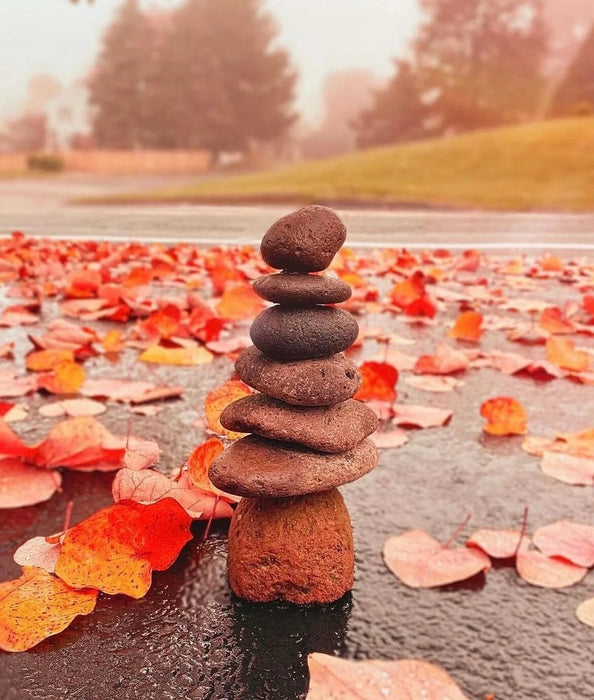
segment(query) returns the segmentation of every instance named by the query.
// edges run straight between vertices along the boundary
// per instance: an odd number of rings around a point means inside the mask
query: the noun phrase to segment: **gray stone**
[[[255,346],[250,346],[241,353],[235,364],[238,375],[246,384],[267,395],[297,406],[324,406],[336,404],[352,397],[358,390],[361,380],[357,366],[340,354],[333,355],[329,357],[300,361],[281,361],[267,358]]]
[[[337,278],[318,275],[283,272],[263,276],[256,279],[253,283],[253,289],[260,297],[268,301],[286,306],[310,306],[318,304],[334,304],[343,302],[349,299],[352,293],[351,286]]]
[[[361,402],[351,399],[333,406],[321,407],[297,407],[258,393],[235,401],[226,407],[219,418],[224,428],[243,433],[252,433],[264,437],[285,442],[293,442],[321,452],[338,453],[351,449],[375,431],[378,425],[378,417],[370,408]]]
[[[324,491],[357,480],[376,466],[378,457],[377,448],[371,440],[365,439],[352,449],[338,454],[321,453],[304,447],[271,440],[254,435],[250,435],[236,441],[214,460],[209,470],[210,479],[215,486],[231,494],[253,497],[289,497]]]
[[[332,209],[318,205],[311,205],[302,208],[277,220],[267,231],[261,242],[261,253],[265,262],[273,268],[297,272],[314,272],[326,269],[346,239],[346,227]]]
[[[321,306],[299,309],[280,306],[273,306],[261,312],[251,325],[250,334],[253,343],[266,355],[275,359],[296,360],[326,357],[346,350],[356,340],[359,330],[358,324],[350,313],[333,307]]]

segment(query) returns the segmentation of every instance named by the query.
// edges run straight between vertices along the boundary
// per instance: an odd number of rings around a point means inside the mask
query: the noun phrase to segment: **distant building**
[[[89,91],[83,82],[77,81],[65,89],[58,95],[47,100],[44,106],[43,111],[46,117],[46,150],[51,151],[62,150],[70,150],[76,140],[89,136],[91,131],[90,118]]]

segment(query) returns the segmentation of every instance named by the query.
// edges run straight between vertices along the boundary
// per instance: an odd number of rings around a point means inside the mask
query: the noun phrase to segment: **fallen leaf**
[[[440,427],[448,423],[453,414],[453,410],[427,406],[408,404],[397,404],[393,406],[393,421],[395,425],[421,428]]]
[[[548,361],[564,369],[579,372],[587,370],[590,364],[590,357],[588,353],[584,351],[574,349],[574,343],[569,339],[552,336],[547,339],[546,344],[546,353]]]
[[[484,431],[493,435],[503,436],[508,435],[521,435],[526,433],[526,424],[527,418],[525,410],[521,404],[515,398],[502,396],[489,399],[482,404],[480,410],[480,415],[487,419],[487,423],[483,427]]]
[[[472,533],[466,543],[466,547],[477,547],[490,557],[496,559],[500,558],[502,559],[511,558],[515,556],[520,543],[521,533],[519,530],[506,529],[479,529]]]
[[[38,376],[33,376],[17,377],[16,373],[12,370],[0,370],[0,397],[9,398],[20,397],[33,392],[37,390],[38,386]]]
[[[363,363],[359,368],[361,376],[361,385],[354,398],[361,401],[377,400],[392,403],[396,398],[396,393],[395,386],[398,379],[398,372],[395,367],[387,363],[369,361]]]
[[[180,505],[173,498],[167,498],[146,506],[130,500],[120,502],[99,511],[72,528],[65,534],[56,566],[56,574],[66,583],[75,588],[93,587],[109,594],[125,594],[135,598],[143,597],[150,588],[153,570],[165,570],[174,562],[183,547],[192,537],[190,530],[191,519]]]
[[[219,498],[213,493],[194,488],[185,472],[180,479],[174,480],[159,472],[149,469],[141,471],[122,469],[116,473],[112,487],[112,494],[116,502],[128,499],[142,503],[153,503],[166,498],[173,498],[180,504],[192,519],[231,518],[233,511],[227,501]]]
[[[0,508],[15,508],[37,504],[48,500],[61,487],[61,477],[59,473],[45,470],[29,465],[17,458],[0,459]]]
[[[181,366],[190,366],[208,363],[212,362],[214,356],[210,351],[203,347],[189,348],[184,347],[180,348],[168,348],[158,345],[152,345],[139,356],[139,360],[145,362]]]
[[[238,497],[226,493],[216,488],[211,482],[208,476],[208,470],[214,459],[224,450],[224,446],[220,439],[216,438],[211,438],[206,441],[195,448],[188,459],[188,474],[189,480],[192,486],[207,492],[211,492],[233,502],[237,501]]]
[[[588,626],[594,627],[594,597],[581,603],[576,610],[576,615],[579,621]]]
[[[250,284],[240,284],[233,286],[227,287],[222,296],[216,305],[216,310],[220,317],[230,321],[251,320],[261,311],[266,307],[263,300],[255,294]]]
[[[73,350],[55,349],[42,350],[34,351],[26,355],[26,366],[28,370],[35,371],[46,371],[53,370],[59,364],[63,362],[74,362],[74,354]]]
[[[439,393],[448,392],[464,383],[459,380],[451,376],[429,375],[414,375],[405,378],[405,383],[417,389],[424,391]]]
[[[398,428],[395,428],[390,430],[379,430],[379,429],[370,436],[373,441],[379,449],[396,448],[401,447],[409,441],[408,435],[405,431]]]
[[[574,564],[561,558],[549,557],[539,551],[530,549],[526,539],[520,547],[516,559],[516,569],[521,578],[531,585],[548,588],[561,588],[574,585],[584,578],[588,569]]]
[[[107,409],[106,404],[89,399],[69,399],[44,405],[39,408],[40,415],[47,417],[60,417],[66,415],[71,417],[84,416],[93,416],[103,414]]]
[[[561,310],[555,306],[556,307],[549,307],[542,310],[539,320],[539,327],[548,333],[553,334],[570,334],[575,332],[575,328],[573,324],[565,318]]]
[[[250,388],[240,380],[230,380],[222,385],[210,391],[205,400],[205,414],[208,427],[215,433],[229,437],[231,439],[236,439],[244,436],[245,434],[227,430],[220,424],[220,415],[227,405],[238,399],[251,395],[252,392]]]
[[[149,402],[155,400],[180,396],[185,389],[180,386],[173,386],[157,385],[150,382],[132,381],[116,379],[87,379],[79,391],[82,395],[97,398],[104,398],[119,402],[137,404]]]
[[[384,545],[384,559],[389,569],[406,585],[415,588],[425,588],[441,586],[468,579],[479,573],[488,571],[491,567],[491,562],[488,556],[479,550],[464,547],[448,548],[422,530],[411,530],[399,535],[388,538]]]
[[[569,484],[576,485],[590,485],[594,484],[594,459],[571,454],[563,453],[546,449],[543,453],[540,465],[541,470],[547,475]]]
[[[14,562],[21,566],[32,566],[40,568],[50,573],[54,573],[55,567],[61,547],[61,542],[48,542],[45,537],[37,536],[28,540],[16,550],[13,556]]]
[[[425,661],[414,659],[386,660],[347,660],[320,653],[313,653],[308,655],[308,665],[310,676],[309,689],[306,700],[369,700],[388,698],[399,700],[468,700],[457,684],[445,670],[438,666]]]
[[[540,527],[534,532],[533,539],[534,544],[548,557],[561,557],[579,566],[589,568],[594,566],[594,526],[577,523],[566,520],[560,520]]]
[[[448,336],[460,340],[472,342],[477,342],[481,337],[484,331],[482,328],[483,316],[481,313],[474,311],[465,311],[458,316],[454,324],[448,333]]]
[[[468,357],[461,351],[453,349],[448,345],[443,343],[438,346],[435,356],[427,355],[420,356],[415,364],[414,371],[420,374],[435,374],[440,375],[453,373],[463,371],[468,367],[469,363]]]
[[[54,394],[69,394],[76,393],[83,383],[86,375],[83,367],[75,362],[66,360],[58,363],[54,368],[52,373],[40,375],[38,379],[38,387]]]
[[[6,651],[15,652],[24,651],[33,647],[43,640],[60,632],[67,628],[77,616],[91,613],[95,607],[98,591],[91,589],[74,590],[60,579],[40,568],[24,567],[22,576],[17,579],[0,583],[0,648]]]

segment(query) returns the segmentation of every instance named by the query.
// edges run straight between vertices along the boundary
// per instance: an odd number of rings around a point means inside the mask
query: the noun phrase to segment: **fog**
[[[264,0],[264,6],[276,17],[279,27],[279,42],[289,50],[300,75],[296,105],[310,123],[318,121],[321,115],[320,85],[328,72],[351,67],[369,68],[380,78],[389,76],[394,56],[405,55],[420,18],[417,0]],[[121,0],[95,0],[94,5],[82,0],[75,6],[67,0],[0,0],[0,121],[19,112],[25,99],[29,77],[41,73],[50,73],[65,86],[88,74],[98,52],[103,31],[110,22]],[[145,9],[173,8],[180,0],[140,0]]]

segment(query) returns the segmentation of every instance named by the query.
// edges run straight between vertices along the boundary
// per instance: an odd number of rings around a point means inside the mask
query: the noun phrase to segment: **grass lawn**
[[[594,118],[580,118],[528,124],[368,150],[329,159],[307,162],[262,172],[216,179],[191,185],[103,199],[104,203],[143,202],[313,202],[443,206],[500,210],[549,210],[582,211],[594,210]]]

